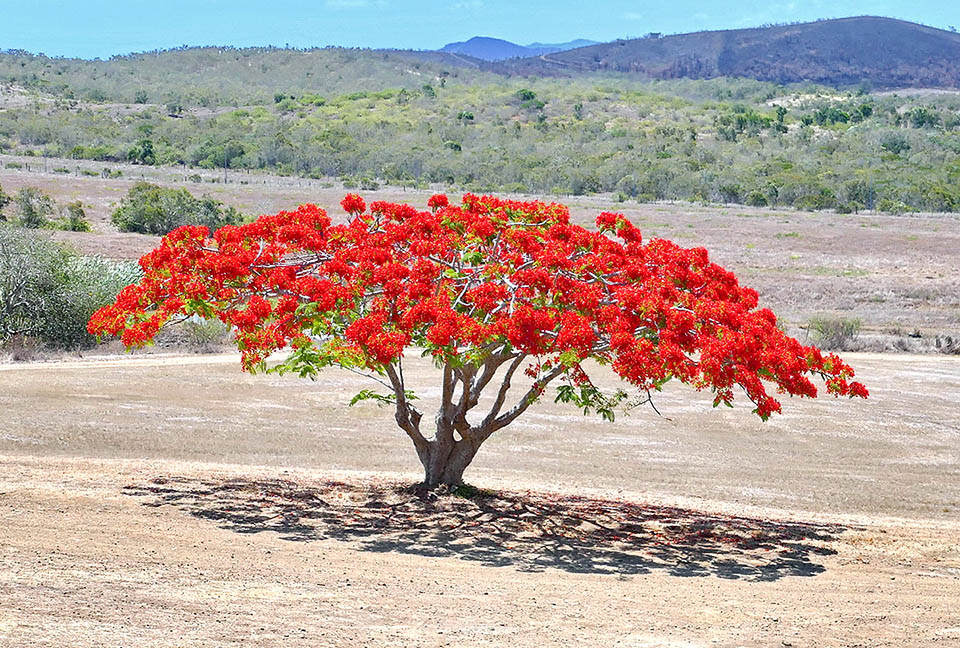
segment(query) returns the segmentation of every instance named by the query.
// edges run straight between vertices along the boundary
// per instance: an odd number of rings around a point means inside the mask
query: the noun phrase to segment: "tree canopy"
[[[820,377],[831,395],[867,397],[866,387],[852,380],[855,371],[838,357],[803,345],[778,329],[775,314],[758,306],[758,293],[740,285],[734,274],[711,262],[703,248],[686,249],[660,238],[644,243],[640,231],[619,213],[600,213],[596,232],[572,223],[567,207],[555,203],[511,201],[465,194],[460,205],[451,205],[444,194],[431,197],[428,212],[403,204],[375,202],[368,209],[362,197],[350,193],[341,204],[350,217],[346,224],[333,224],[325,211],[311,204],[211,233],[203,226],[186,226],[169,233],[158,248],[141,259],[144,277],[95,314],[88,325],[91,334],[119,334],[127,346],[145,345],[170,318],[193,316],[217,318],[233,327],[246,370],[264,370],[271,355],[289,346],[289,358],[270,369],[313,378],[323,367],[336,366],[369,374],[387,388],[387,393],[362,392],[354,399],[373,398],[395,405],[397,422],[415,444],[430,486],[458,483],[481,443],[524,413],[552,383],[558,385],[556,399],[612,419],[615,409],[649,403],[652,394],[673,378],[714,395],[714,405],[731,404],[738,388],[755,404],[754,412],[764,420],[781,410],[780,394],[814,397],[819,393],[810,377]],[[442,373],[442,399],[432,440],[425,437],[413,388],[403,380],[403,359],[413,346],[432,358]],[[630,387],[605,394],[587,375],[598,366],[608,366]],[[474,412],[488,386],[494,402],[482,417]]]

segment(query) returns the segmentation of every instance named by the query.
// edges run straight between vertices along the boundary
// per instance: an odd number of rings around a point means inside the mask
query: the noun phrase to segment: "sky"
[[[19,49],[55,56],[91,58],[189,45],[203,45],[320,47],[327,46],[415,49],[437,49],[450,42],[465,40],[473,36],[492,36],[523,44],[534,42],[566,42],[580,37],[600,41],[638,37],[653,31],[666,34],[717,29],[732,29],[778,23],[861,15],[879,15],[900,18],[941,28],[960,27],[960,3],[955,0],[915,0],[909,3],[886,0],[713,0],[674,0],[670,2],[534,0],[448,0],[444,2],[421,0],[133,0],[0,0],[0,50]]]

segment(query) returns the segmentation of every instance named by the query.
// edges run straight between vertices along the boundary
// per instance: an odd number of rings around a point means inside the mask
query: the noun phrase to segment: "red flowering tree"
[[[289,357],[268,369],[313,378],[323,367],[336,366],[370,375],[386,388],[386,392],[362,391],[353,401],[370,397],[395,407],[396,422],[414,443],[429,487],[461,483],[463,472],[487,438],[520,417],[554,382],[557,400],[612,419],[616,409],[649,402],[650,394],[672,378],[714,394],[714,405],[730,404],[738,387],[755,405],[754,412],[764,420],[782,408],[771,392],[815,398],[817,389],[809,377],[823,378],[828,394],[867,397],[865,386],[850,380],[855,372],[837,356],[804,346],[777,329],[774,313],[757,307],[757,292],[740,286],[734,275],[710,261],[704,248],[686,249],[658,238],[644,244],[639,231],[620,214],[600,213],[595,232],[571,223],[564,205],[503,200],[466,194],[458,207],[439,194],[429,200],[430,211],[420,211],[408,205],[376,202],[368,208],[359,196],[349,195],[340,203],[350,216],[347,224],[334,225],[323,210],[309,204],[240,226],[224,226],[211,237],[206,228],[186,226],[169,233],[157,249],[142,257],[143,280],[122,290],[115,303],[100,309],[89,322],[90,333],[119,335],[127,347],[144,345],[170,320],[187,316],[214,317],[233,327],[245,370],[266,370],[269,356],[288,347]],[[433,358],[441,374],[441,400],[434,424],[427,430],[403,371],[403,358],[414,346]],[[595,386],[586,371],[608,365],[630,388],[608,393]]]

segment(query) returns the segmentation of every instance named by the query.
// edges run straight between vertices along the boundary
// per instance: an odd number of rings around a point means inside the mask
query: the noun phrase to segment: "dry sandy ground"
[[[723,208],[683,204],[614,203],[604,196],[558,198],[571,207],[575,221],[591,226],[599,211],[622,211],[637,223],[647,237],[666,237],[686,246],[705,246],[714,260],[736,273],[743,283],[760,291],[763,306],[771,307],[799,336],[810,317],[828,316],[861,319],[867,332],[902,338],[918,329],[926,337],[939,334],[960,337],[960,219],[955,213],[894,216],[877,214],[845,215],[736,207]],[[0,156],[4,163],[13,160],[30,165],[31,171],[0,169],[0,183],[9,194],[24,186],[37,186],[62,203],[80,199],[88,208],[95,233],[54,233],[86,253],[118,258],[136,258],[157,245],[157,237],[117,233],[108,220],[111,212],[134,183],[142,178],[169,186],[184,187],[196,194],[208,193],[248,214],[272,213],[311,201],[325,208],[337,219],[343,216],[338,204],[345,192],[339,183],[253,174],[233,174],[230,184],[185,182],[190,170],[111,165],[123,169],[124,178],[118,179],[42,173],[43,159]],[[362,193],[370,200],[403,201],[425,208],[430,192],[389,189]],[[100,170],[104,163],[49,159],[45,166]],[[202,172],[209,181],[219,176],[216,172]],[[543,196],[518,196],[522,198],[557,199]]]
[[[0,367],[0,646],[733,646],[960,646],[960,358],[850,354],[873,395],[867,402],[790,401],[785,415],[765,425],[752,420],[746,407],[719,411],[683,387],[667,390],[658,404],[666,419],[644,409],[606,425],[547,402],[487,443],[466,477],[484,491],[472,500],[451,496],[421,499],[406,486],[418,478],[414,454],[386,411],[369,404],[345,408],[349,395],[364,386],[361,378],[332,371],[316,383],[288,378],[241,375],[234,357],[88,359],[62,363]],[[436,375],[424,365],[412,361],[406,371],[430,404]]]

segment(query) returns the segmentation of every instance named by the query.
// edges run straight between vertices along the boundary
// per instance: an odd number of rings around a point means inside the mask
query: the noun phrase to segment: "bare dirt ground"
[[[614,203],[604,196],[558,198],[571,207],[575,221],[590,226],[602,210],[622,211],[639,225],[647,237],[670,238],[683,246],[706,246],[715,261],[735,272],[744,284],[759,290],[762,304],[774,310],[794,335],[805,336],[803,328],[811,318],[827,316],[862,320],[864,337],[881,337],[877,351],[895,341],[901,349],[922,349],[914,334],[931,341],[936,335],[950,335],[960,343],[960,218],[957,214],[916,214],[897,216],[878,214],[845,215],[767,209],[670,204]],[[346,190],[337,182],[230,172],[228,184],[209,182],[222,179],[222,172],[109,164],[95,162],[0,156],[4,164],[15,160],[31,169],[0,169],[0,183],[9,194],[24,186],[37,186],[61,203],[81,199],[96,230],[90,233],[52,233],[85,253],[117,258],[137,258],[159,244],[157,237],[118,233],[109,222],[109,215],[136,180],[144,179],[168,186],[185,187],[196,195],[206,193],[249,214],[273,213],[312,201],[328,210],[335,219],[344,217],[338,205]],[[430,192],[387,188],[374,192],[361,192],[370,200],[403,201],[425,209]],[[80,170],[98,171],[105,167],[122,169],[124,178],[110,179],[80,175]],[[58,167],[69,168],[73,175],[57,175],[50,170]],[[187,177],[196,172],[205,179],[201,184],[188,181]],[[557,199],[543,196],[517,196],[521,198]]]
[[[359,376],[331,371],[315,383],[287,377],[243,375],[234,356],[90,358],[68,362],[0,367],[0,646],[750,646],[960,646],[960,358],[848,354],[873,393],[869,401],[788,401],[785,415],[762,425],[744,407],[713,411],[706,399],[683,387],[667,389],[658,404],[666,419],[644,409],[605,424],[546,401],[488,442],[466,476],[481,491],[470,499],[448,496],[423,500],[407,486],[420,477],[414,453],[386,410],[368,403],[346,408],[350,394],[367,386]],[[410,362],[407,371],[429,408],[436,376],[426,363]]]

